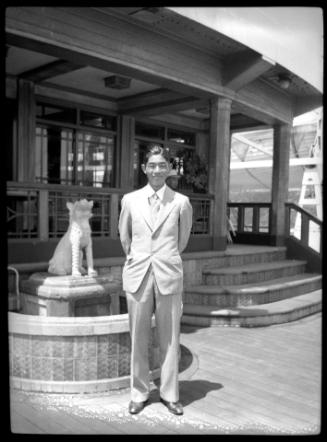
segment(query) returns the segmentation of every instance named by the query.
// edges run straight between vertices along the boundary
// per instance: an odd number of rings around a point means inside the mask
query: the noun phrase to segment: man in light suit
[[[148,400],[150,388],[148,350],[151,328],[151,319],[154,309],[159,342],[161,375],[160,380],[160,399],[170,412],[179,415],[183,414],[183,408],[179,401],[178,374],[180,322],[182,311],[183,269],[180,253],[185,249],[189,238],[192,222],[192,207],[187,197],[169,188],[165,183],[171,168],[167,151],[161,147],[154,145],[149,150],[142,168],[148,179],[148,184],[144,187],[123,196],[119,225],[120,238],[126,257],[123,273],[123,289],[126,293],[132,346],[131,355],[131,401],[129,405],[129,413],[134,414],[141,412]]]

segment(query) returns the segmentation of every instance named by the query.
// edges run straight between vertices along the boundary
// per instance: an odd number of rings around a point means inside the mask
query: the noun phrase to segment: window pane
[[[37,113],[37,117],[47,120],[63,122],[74,124],[76,124],[77,113],[75,109],[56,106],[52,106],[43,104],[39,104],[36,109]]]
[[[136,136],[159,139],[164,139],[164,127],[163,127],[152,125],[145,123],[136,122],[135,125],[135,134]]]
[[[97,134],[86,132],[79,132],[77,135],[77,184],[82,184],[87,186],[102,187],[112,187],[114,184],[114,176],[113,171],[115,138],[112,136],[100,136]]]
[[[94,113],[85,111],[81,111],[80,114],[80,124],[82,125],[102,128],[114,131],[116,131],[116,117],[110,116],[101,115]]]
[[[193,146],[195,146],[195,134],[191,132],[187,132],[179,130],[172,129],[168,129],[168,141],[175,142],[173,143],[185,144]]]
[[[35,176],[37,181],[48,183],[73,184],[73,153],[72,149],[73,143],[73,132],[70,130],[51,127],[47,128],[43,127],[36,127],[35,170]]]

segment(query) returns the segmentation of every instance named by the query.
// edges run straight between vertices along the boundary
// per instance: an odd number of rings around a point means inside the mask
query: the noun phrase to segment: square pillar
[[[34,83],[23,79],[19,79],[18,84],[18,138],[17,142],[18,146],[18,173],[17,175],[18,181],[34,181],[35,177],[35,119],[36,109],[34,89]]]
[[[209,160],[209,191],[214,197],[211,210],[211,233],[213,237],[213,250],[225,250],[227,246],[227,224],[226,220],[229,182],[230,158],[230,129],[231,99],[220,97],[210,100],[210,137]]]
[[[134,171],[133,167],[134,163],[134,142],[135,122],[135,118],[130,116],[122,115],[121,118],[121,139],[120,176],[120,187],[127,189],[133,189],[134,181]]]
[[[285,235],[285,217],[286,213],[285,208],[285,204],[288,199],[289,175],[290,140],[292,124],[281,124],[274,127],[273,148],[273,160],[272,183],[272,196],[271,200],[272,204],[271,219],[271,225],[272,245],[279,246],[284,245]]]

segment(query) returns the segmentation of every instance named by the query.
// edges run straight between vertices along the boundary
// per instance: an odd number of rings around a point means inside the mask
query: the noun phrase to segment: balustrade
[[[66,202],[84,198],[94,201],[93,215],[90,221],[93,237],[108,237],[112,239],[118,239],[118,222],[120,210],[120,203],[123,195],[129,191],[125,189],[101,188],[78,186],[67,186],[37,183],[26,183],[8,182],[7,187],[7,233],[9,239],[24,239],[47,240],[51,238],[59,238],[65,233],[68,227],[69,217]],[[189,195],[193,210],[193,218],[192,235],[210,235],[210,213],[211,197],[206,195]]]
[[[310,248],[322,255],[322,221],[299,206],[293,203],[286,203],[286,210],[287,214],[286,219],[286,234],[299,240],[302,245]],[[299,223],[296,222],[296,219],[299,215]]]

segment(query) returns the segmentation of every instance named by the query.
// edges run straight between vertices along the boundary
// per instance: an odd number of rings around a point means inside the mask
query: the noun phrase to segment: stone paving
[[[183,327],[181,336],[182,354],[180,369],[180,392],[184,410],[184,416],[172,416],[160,402],[157,387],[153,383],[149,404],[138,416],[128,414],[129,390],[125,389],[106,393],[73,395],[27,393],[15,390],[11,390],[11,424],[13,433],[38,434],[216,434],[315,435],[320,433],[321,353],[321,313],[291,323],[262,328],[248,329],[224,327],[198,328]],[[212,343],[216,343],[214,350]]]

